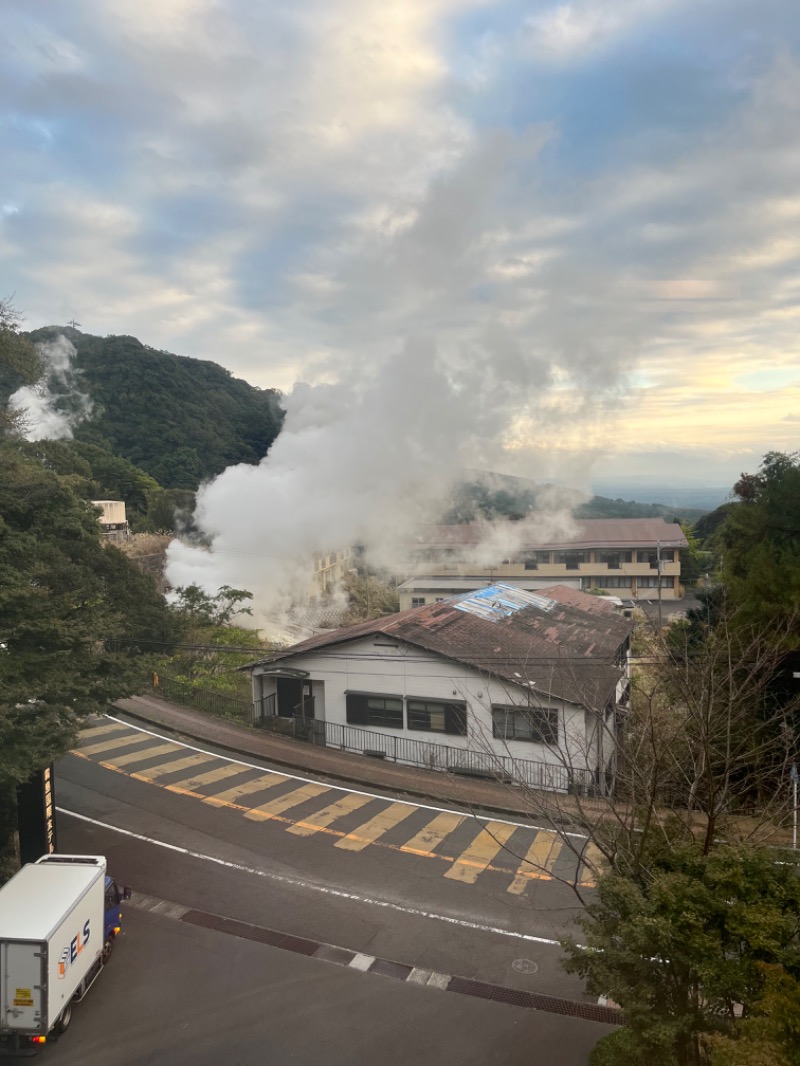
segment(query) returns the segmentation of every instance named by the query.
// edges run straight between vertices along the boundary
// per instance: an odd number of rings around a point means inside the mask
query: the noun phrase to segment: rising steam
[[[17,390],[10,399],[11,405],[24,411],[23,434],[27,440],[61,439],[72,439],[74,427],[90,415],[92,406],[91,401],[79,388],[79,372],[73,365],[76,349],[66,337],[60,335],[53,340],[37,343],[36,349],[45,370],[40,380],[34,386],[25,386]]]

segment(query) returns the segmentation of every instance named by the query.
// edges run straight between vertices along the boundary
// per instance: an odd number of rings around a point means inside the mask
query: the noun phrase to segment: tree
[[[757,966],[763,977],[762,993],[750,1013],[740,1021],[734,1021],[733,1035],[714,1034],[703,1041],[711,1066],[800,1066],[800,981],[781,965],[758,962]]]
[[[25,457],[16,446],[7,443],[0,452],[0,863],[7,874],[14,861],[15,785],[68,750],[83,716],[105,710],[109,701],[138,691],[143,681],[143,656],[152,652],[153,643],[170,645],[178,637],[177,621],[156,592],[152,581],[115,549],[102,544],[95,510],[73,492],[68,484],[38,462]]]
[[[344,578],[343,587],[348,599],[348,608],[341,621],[344,626],[395,612],[399,609],[399,599],[395,582],[384,580],[362,567],[359,571],[355,569]]]
[[[587,979],[589,991],[610,996],[624,1007],[627,1033],[608,1039],[608,1051],[596,1054],[593,1063],[613,1062],[618,1066],[694,1066],[707,1061],[702,1035],[709,1033],[734,1034],[737,1012],[747,1018],[763,1004],[765,985],[763,962],[782,967],[789,974],[800,975],[800,871],[793,865],[776,863],[773,851],[749,846],[720,847],[705,855],[700,847],[677,842],[673,846],[657,848],[649,857],[647,878],[637,882],[613,872],[599,879],[597,896],[580,919],[584,944],[566,940],[567,969]]]
[[[743,474],[732,490],[738,502],[730,508],[718,534],[723,553],[723,578],[729,598],[738,607],[740,620],[744,623],[771,624],[792,614],[800,608],[800,453],[788,454],[771,452],[764,456],[758,475]],[[799,633],[788,644],[795,647],[800,643]]]
[[[174,654],[162,658],[156,665],[157,672],[186,684],[249,700],[252,694],[250,677],[239,669],[267,650],[258,632],[235,625],[233,620],[241,615],[251,615],[251,609],[243,604],[253,598],[250,592],[226,586],[220,587],[215,595],[208,594],[196,584],[176,589],[176,609],[186,624],[184,646]]]

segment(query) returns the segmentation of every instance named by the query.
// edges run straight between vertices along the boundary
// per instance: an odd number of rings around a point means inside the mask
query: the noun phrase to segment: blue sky
[[[403,365],[412,387],[420,364],[407,354],[422,343],[441,379],[432,391],[423,375],[407,398],[449,428],[457,461],[529,476],[577,480],[621,474],[730,483],[766,451],[800,447],[800,310],[800,27],[795,0],[596,0],[482,3],[478,0],[312,0],[296,4],[226,0],[26,0],[0,0],[0,296],[13,296],[30,327],[78,319],[86,332],[133,334],[152,346],[215,361],[262,387],[343,386],[357,407]],[[408,412],[397,410],[387,430],[401,436]],[[429,419],[414,420],[418,441]]]

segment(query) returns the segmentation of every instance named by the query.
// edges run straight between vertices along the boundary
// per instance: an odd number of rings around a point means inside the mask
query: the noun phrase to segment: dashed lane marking
[[[371,819],[351,832],[344,835],[334,846],[342,849],[354,851],[361,851],[369,845],[377,842],[389,830],[414,813],[415,809],[404,803],[395,802],[379,812]]]
[[[153,757],[177,752],[181,750],[181,745],[171,742],[167,742],[159,745],[155,745],[149,748],[130,753],[113,758],[113,764],[117,767],[121,767],[136,763],[145,761]],[[81,750],[74,753],[82,756]]]
[[[547,879],[551,874],[553,867],[562,847],[561,841],[551,832],[539,831],[517,870],[514,880],[506,891],[513,894],[522,894],[531,879]]]
[[[157,734],[118,722],[121,728],[134,730],[134,737],[126,736],[85,746],[72,753],[83,759],[92,753],[105,755],[111,761],[100,761],[100,766],[216,807],[233,809],[252,821],[276,821],[296,836],[307,837],[321,833],[330,837],[339,849],[358,852],[373,844],[394,851],[437,860],[448,865],[444,877],[473,885],[484,871],[514,875],[506,891],[519,896],[532,880],[554,880],[553,868],[562,844],[552,831],[539,830],[526,824],[497,819],[488,821],[475,818],[480,830],[463,852],[452,856],[437,849],[469,816],[406,801],[389,801],[386,797],[311,781],[271,770],[212,795],[197,792],[196,788],[247,772],[253,766],[177,742],[151,743],[163,739]],[[406,843],[386,843],[381,837],[415,812],[436,811],[436,815]],[[510,838],[519,829],[538,834],[523,858],[515,868],[492,861],[505,849]],[[386,804],[381,811],[353,831],[342,832],[331,825],[374,800]],[[330,792],[339,792],[339,798],[322,809],[297,818],[284,817],[285,812]],[[286,783],[303,784],[276,798],[254,806],[236,802]],[[168,784],[157,780],[206,763],[217,764],[203,774],[193,774]],[[161,754],[174,757],[140,770],[126,770],[121,767],[146,762]],[[138,741],[149,742],[151,746],[114,756],[114,750]],[[582,887],[594,887],[590,866],[584,867]],[[176,758],[182,751],[188,750],[195,754]],[[591,865],[592,853],[587,849],[585,860]]]
[[[179,759],[168,761],[138,772],[132,773],[130,777],[146,782],[153,782],[159,777],[172,773],[181,771],[213,760],[215,756],[209,755],[196,754]]]
[[[265,880],[335,898],[340,898],[415,917],[437,921],[478,932],[494,934],[521,941],[559,947],[559,941],[496,926],[489,925],[454,916],[403,905],[390,900],[381,899],[339,889],[332,886],[266,870],[251,867],[198,852],[104,822],[58,806],[58,812],[83,822],[195,859],[256,876]]]
[[[94,755],[99,753],[118,749],[148,742],[151,739],[145,736],[133,735],[132,736],[118,737],[89,745],[80,747],[81,753],[87,755]]]
[[[356,795],[351,796],[345,796],[313,815],[305,816],[303,820],[287,827],[287,832],[302,836],[309,836],[329,826],[332,822],[353,812],[371,801],[367,797]]]
[[[465,820],[465,816],[448,812],[438,815],[410,840],[399,847],[401,851],[427,857],[433,855],[436,847]]]
[[[294,790],[276,799],[245,811],[245,817],[255,820],[267,820],[277,817],[287,810],[292,808],[329,791],[326,786],[318,784],[310,784]]]
[[[489,822],[445,873],[444,877],[470,884],[475,882],[480,873],[487,869],[493,859],[503,848],[516,829],[510,826]]]

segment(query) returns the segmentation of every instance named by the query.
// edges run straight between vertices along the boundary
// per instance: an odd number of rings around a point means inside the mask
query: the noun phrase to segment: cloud
[[[416,342],[428,343],[447,387],[477,428],[459,446],[467,458],[538,476],[581,467],[660,438],[709,432],[729,392],[738,411],[736,378],[746,369],[800,366],[797,335],[797,116],[799,30],[790,0],[731,0],[730,9],[668,0],[521,4],[409,0],[282,5],[210,0],[138,4],[76,0],[68,5],[9,5],[4,24],[9,60],[0,72],[0,148],[7,163],[0,242],[4,274],[33,326],[78,317],[90,333],[133,333],[157,347],[216,360],[257,384],[291,390],[296,381],[346,386],[408,360]],[[752,443],[762,444],[767,410],[760,405]],[[768,388],[776,425],[788,406]]]

